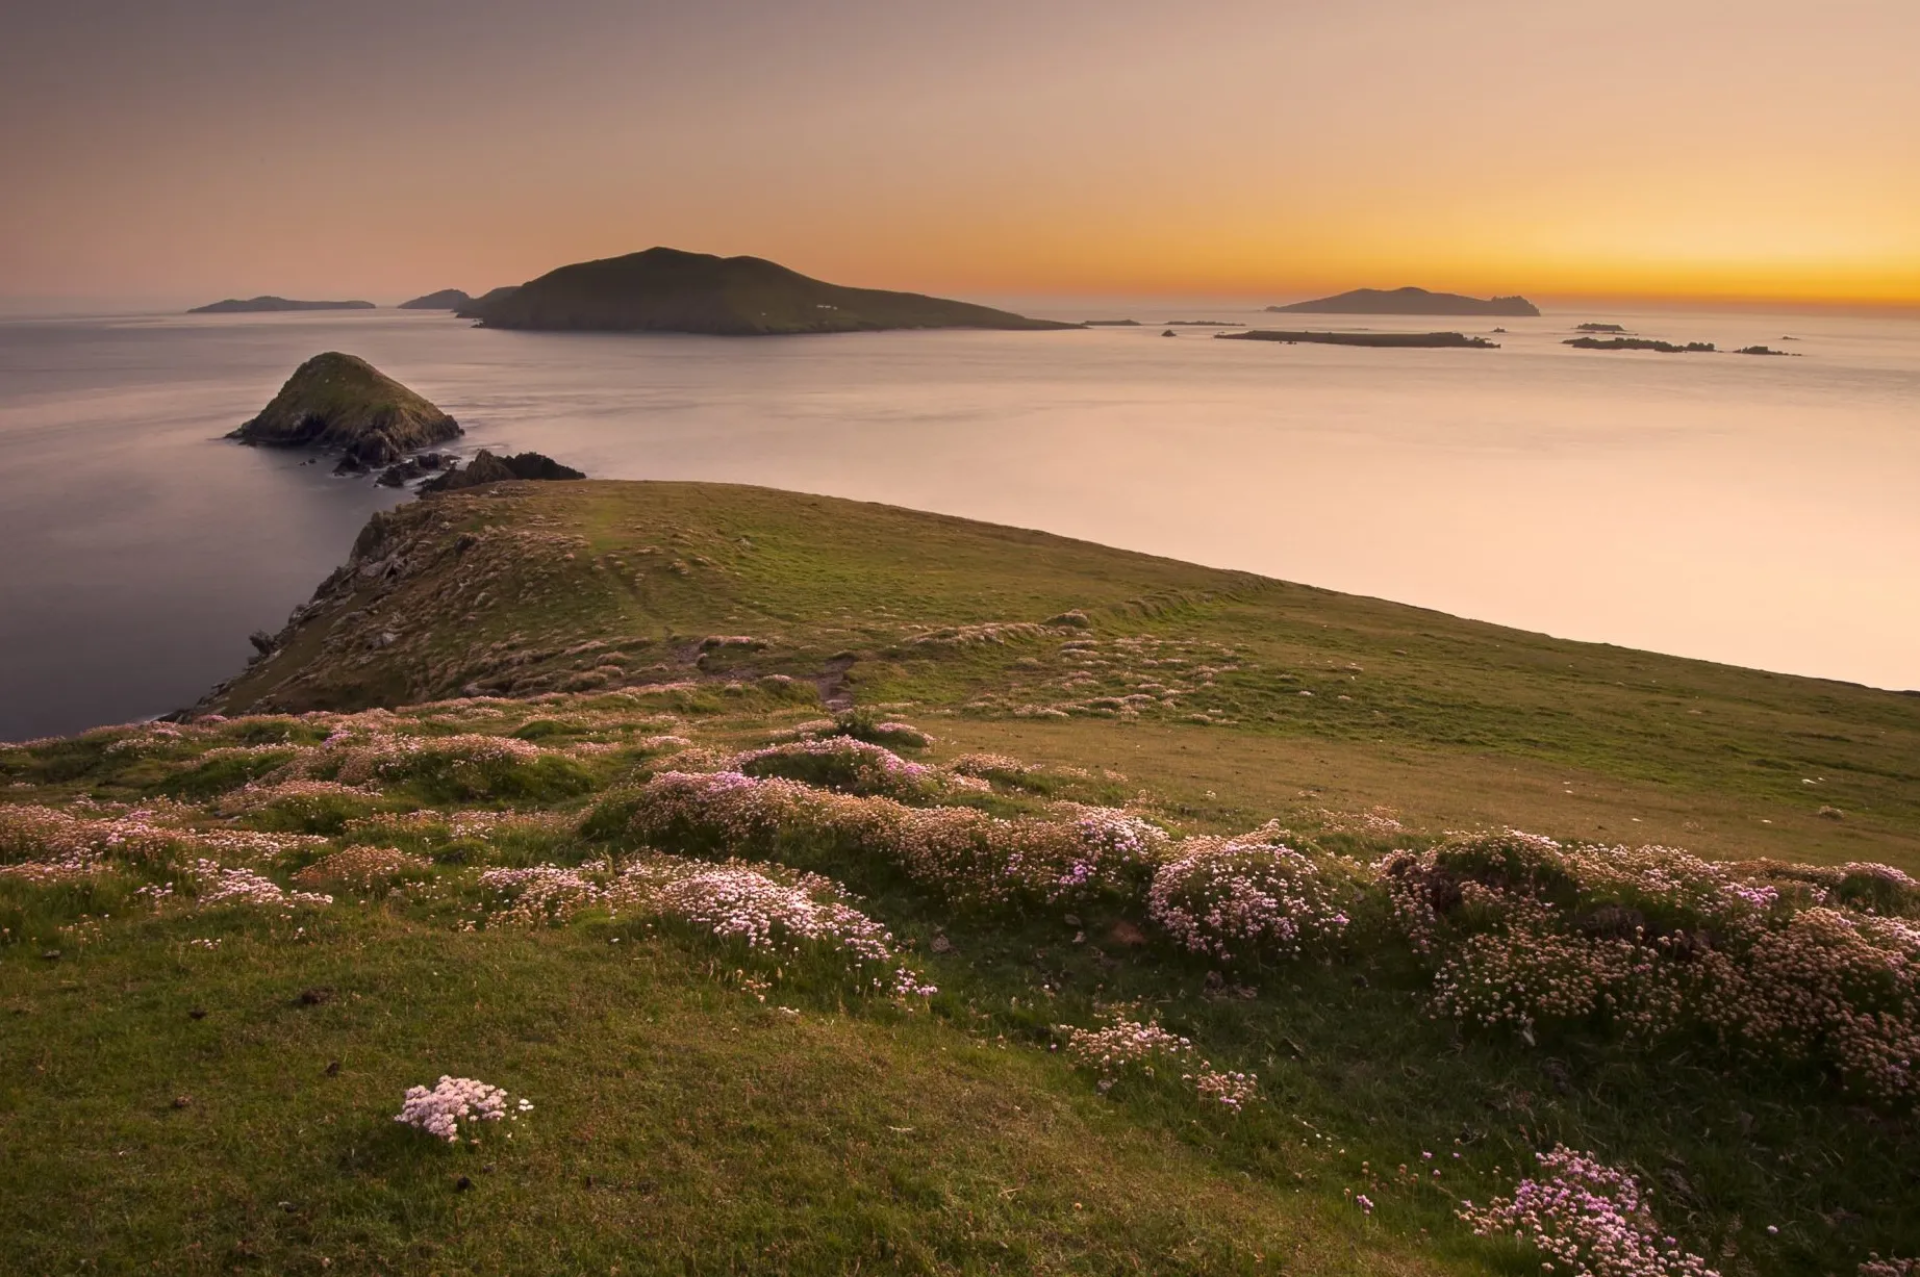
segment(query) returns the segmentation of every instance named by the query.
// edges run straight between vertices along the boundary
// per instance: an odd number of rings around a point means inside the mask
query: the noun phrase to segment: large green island
[[[1574,1226],[1640,1265],[1604,1273],[1885,1276],[1920,1249],[1912,1045],[1920,1018],[1920,697],[1566,640],[1009,527],[800,493],[705,483],[500,480],[407,503],[370,521],[345,561],[252,661],[190,713],[0,748],[0,1267],[22,1273],[554,1273],[1539,1274]]]
[[[908,293],[832,285],[756,257],[722,257],[657,247],[634,254],[562,267],[498,296],[492,295],[461,310],[490,328],[572,331],[669,332],[740,336],[947,328],[1026,330],[1073,328],[1078,325],[1032,319],[988,307]]]

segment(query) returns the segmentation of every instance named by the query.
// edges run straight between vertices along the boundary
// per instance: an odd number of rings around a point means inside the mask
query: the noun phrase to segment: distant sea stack
[[[766,260],[746,256],[727,258],[658,247],[626,256],[566,266],[523,285],[505,298],[473,308],[484,327],[562,331],[674,332],[732,336],[776,335],[943,328],[1026,330],[1074,328],[1078,325],[1031,319],[993,308],[908,293],[838,286],[813,279]]]
[[[260,296],[250,299],[229,299],[191,309],[188,314],[213,314],[376,309],[374,303],[362,300],[329,301],[296,300],[273,296]]]
[[[457,311],[464,307],[471,305],[474,299],[464,291],[457,289],[445,289],[414,298],[400,304],[399,309]]]
[[[1437,293],[1415,287],[1405,287],[1392,290],[1360,289],[1321,299],[1265,308],[1271,313],[1296,313],[1394,315],[1504,316],[1539,316],[1540,310],[1522,296],[1498,297],[1488,300],[1447,293]]]
[[[227,436],[248,444],[281,447],[306,447],[343,452],[340,469],[348,471],[393,464],[404,454],[456,438],[464,432],[454,419],[419,395],[354,356],[329,351],[302,363],[261,413]]]

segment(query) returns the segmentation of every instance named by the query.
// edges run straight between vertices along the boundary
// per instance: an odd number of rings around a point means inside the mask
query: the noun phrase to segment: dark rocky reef
[[[457,289],[445,289],[414,298],[400,304],[399,309],[457,311],[472,304],[474,299],[464,291]]]
[[[275,296],[260,296],[250,299],[230,299],[190,309],[189,314],[261,313],[273,312],[376,309],[374,303],[362,300],[334,301],[295,300]]]
[[[460,490],[490,483],[513,480],[578,480],[586,478],[583,472],[559,463],[535,451],[501,457],[482,448],[464,467],[451,468],[420,487],[421,495]]]
[[[501,299],[473,306],[472,312],[486,327],[559,331],[651,331],[743,336],[944,328],[1009,329],[1066,329],[1077,325],[1032,319],[988,307],[901,292],[842,287],[808,277],[769,261],[746,256],[726,258],[659,247],[626,256],[565,266],[525,284]]]
[[[1594,322],[1583,322],[1575,326],[1575,331],[1585,333],[1624,334],[1627,330],[1621,325],[1612,323]]]
[[[376,481],[380,486],[400,487],[433,474],[439,473],[458,463],[452,455],[438,452],[428,452],[409,457],[388,467],[381,473]]]
[[[339,470],[352,471],[392,465],[405,455],[452,439],[464,433],[453,418],[416,393],[354,356],[328,351],[303,362],[262,412],[227,436],[247,444],[280,447],[305,447],[342,452]]]
[[[1565,340],[1563,344],[1582,349],[1603,350],[1645,350],[1666,353],[1691,353],[1696,352],[1713,353],[1717,349],[1713,343],[1694,342],[1683,345],[1654,339],[1630,337],[1616,337],[1605,339],[1589,336]]]
[[[1214,339],[1324,344],[1370,347],[1405,348],[1498,348],[1498,344],[1481,337],[1454,332],[1406,333],[1327,332],[1297,331],[1249,330],[1244,332],[1216,333]]]
[[[1403,287],[1395,290],[1359,289],[1326,298],[1267,308],[1268,312],[1285,313],[1434,315],[1539,316],[1540,310],[1523,296],[1499,297],[1487,300],[1446,293],[1437,293],[1415,287]]]
[[[1742,348],[1732,352],[1744,355],[1786,357],[1800,357],[1798,352],[1789,352],[1776,350],[1764,345],[1754,345]]]

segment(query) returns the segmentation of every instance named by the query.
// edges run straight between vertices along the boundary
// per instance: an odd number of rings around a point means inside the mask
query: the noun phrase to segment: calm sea
[[[909,333],[753,340],[492,333],[440,314],[385,311],[313,315],[12,320],[0,324],[0,738],[20,738],[154,715],[183,705],[243,664],[250,630],[277,627],[344,555],[368,514],[403,498],[287,454],[237,447],[219,437],[258,410],[301,359],[330,348],[358,354],[433,399],[469,427],[466,446],[540,450],[600,477],[726,479],[856,497],[1016,524],[1574,637],[1891,687],[1920,686],[1920,318],[1747,314],[1572,312],[1505,322],[1501,350],[1378,350],[1215,341],[1204,328],[1161,337],[1166,318],[1258,319],[1220,308],[1132,310],[1144,327],[1051,333]],[[1791,349],[1799,358],[1577,352],[1559,344],[1579,320],[1614,321],[1648,336]],[[1460,322],[1375,319],[1312,323],[1312,327],[1460,328]]]

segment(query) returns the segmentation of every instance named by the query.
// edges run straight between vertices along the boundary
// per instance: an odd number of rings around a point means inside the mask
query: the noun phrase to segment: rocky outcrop
[[[474,319],[480,318],[485,309],[506,299],[518,291],[519,285],[497,287],[489,290],[477,298],[473,298],[455,309],[455,317]]]
[[[490,483],[515,480],[578,480],[586,477],[583,472],[559,463],[537,452],[500,456],[482,448],[465,467],[451,469],[419,488],[422,495],[465,489]]]
[[[1454,332],[1406,333],[1248,330],[1250,331],[1214,334],[1216,339],[1395,348],[1497,348],[1498,344],[1481,337]]]
[[[464,433],[453,418],[419,395],[356,357],[334,351],[313,357],[300,366],[261,413],[227,436],[251,445],[316,448],[341,452],[340,471],[355,471],[395,464],[406,454],[454,439]]]

